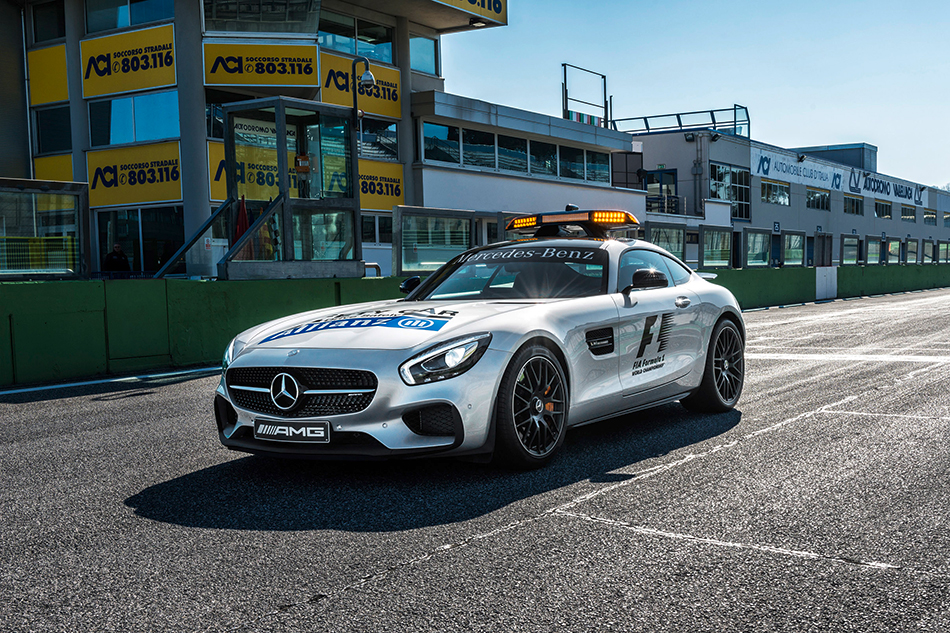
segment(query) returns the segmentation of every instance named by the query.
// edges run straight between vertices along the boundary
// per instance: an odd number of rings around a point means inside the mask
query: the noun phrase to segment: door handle
[[[689,306],[691,302],[689,298],[684,296],[680,296],[675,300],[675,304],[677,308],[685,308]]]

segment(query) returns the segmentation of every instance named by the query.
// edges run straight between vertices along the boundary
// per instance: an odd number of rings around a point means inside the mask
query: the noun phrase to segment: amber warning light
[[[618,228],[623,227],[637,227],[639,223],[635,216],[627,211],[615,210],[592,210],[588,211],[572,211],[540,215],[524,216],[512,219],[505,228],[515,231],[547,225],[588,223],[606,227]]]

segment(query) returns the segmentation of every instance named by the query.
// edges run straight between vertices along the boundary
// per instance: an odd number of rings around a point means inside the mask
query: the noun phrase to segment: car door
[[[701,314],[699,297],[687,288],[688,271],[674,261],[668,264],[665,256],[652,250],[632,249],[622,254],[619,261],[618,292],[630,283],[634,272],[639,269],[653,269],[663,273],[667,278],[667,286],[614,294],[619,311],[618,334],[619,371],[623,395],[628,406],[676,395],[681,389],[678,382],[689,373],[702,353],[701,332]]]

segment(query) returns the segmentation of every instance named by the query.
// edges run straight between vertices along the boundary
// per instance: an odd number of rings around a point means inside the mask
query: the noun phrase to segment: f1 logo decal
[[[666,349],[673,324],[673,313],[664,313],[662,317],[658,333],[654,333],[653,328],[661,315],[653,315],[646,317],[642,336],[637,356],[638,359],[643,357],[646,351],[655,341],[659,343],[656,353],[661,353]]]

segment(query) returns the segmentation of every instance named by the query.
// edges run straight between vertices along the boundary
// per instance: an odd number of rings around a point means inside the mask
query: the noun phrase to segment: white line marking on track
[[[870,416],[896,418],[922,420],[935,420],[950,421],[950,417],[946,416],[907,415],[903,414],[875,413],[870,412],[850,411],[832,410],[834,411],[822,411],[821,414],[829,414],[833,415],[838,414],[857,416]]]
[[[645,535],[712,545],[722,547],[751,550],[814,560],[823,560],[883,570],[901,569],[901,567],[881,562],[869,562],[799,550],[795,550],[770,546],[728,541],[670,532],[634,525],[629,522],[564,511],[559,511],[559,515],[582,519],[588,521],[617,527]]]
[[[745,354],[746,359],[765,360],[796,360],[820,362],[838,362],[842,361],[855,362],[900,362],[923,363],[950,363],[950,356],[889,355],[877,354],[833,354],[813,353],[809,354],[803,353],[796,354],[792,353],[760,353],[754,352]]]

